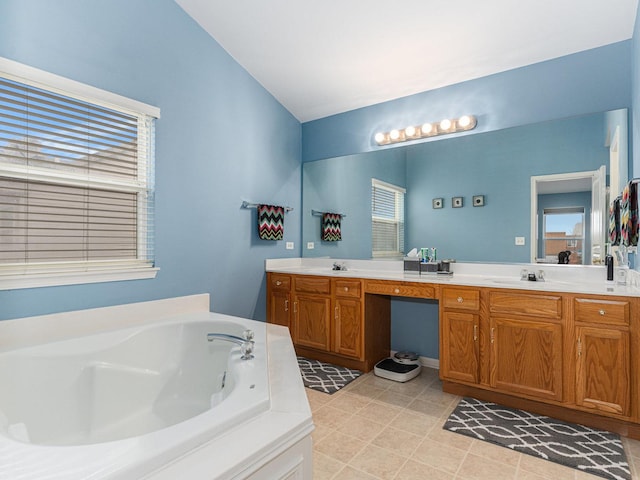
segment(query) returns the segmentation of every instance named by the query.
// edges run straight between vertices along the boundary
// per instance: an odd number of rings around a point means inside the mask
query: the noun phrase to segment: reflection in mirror
[[[617,121],[619,160],[618,169],[626,175],[628,163],[626,152],[626,109],[619,114],[601,113],[422,143],[305,163],[303,169],[303,256],[361,259],[371,259],[371,182],[373,178],[405,188],[405,249],[436,246],[439,259],[452,258],[460,261],[528,263],[539,256],[535,234],[538,228],[531,223],[531,177],[572,172],[594,172],[604,165],[610,170],[610,146],[614,137],[611,118]],[[342,242],[321,242],[321,221],[310,210],[344,212],[347,216],[342,223]],[[593,251],[591,213],[586,210],[584,253]],[[452,197],[463,197],[462,208],[452,208]],[[484,204],[476,207],[471,199],[477,195],[484,195]],[[444,198],[443,208],[434,208],[433,199]],[[516,245],[515,237],[525,237],[525,245]],[[312,242],[314,249],[305,248]]]

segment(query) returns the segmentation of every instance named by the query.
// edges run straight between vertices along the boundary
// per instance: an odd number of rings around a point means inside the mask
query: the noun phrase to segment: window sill
[[[146,268],[142,269],[138,268],[124,268],[116,270],[102,271],[98,270],[94,271],[75,272],[47,273],[35,273],[4,275],[0,275],[0,290],[7,290],[57,286],[107,282],[133,280],[152,279],[156,277],[159,268]]]

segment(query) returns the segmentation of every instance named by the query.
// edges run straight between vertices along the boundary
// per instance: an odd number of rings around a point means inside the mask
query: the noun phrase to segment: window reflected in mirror
[[[585,212],[583,207],[562,208],[547,208],[543,210],[543,247],[545,260],[551,263],[556,259],[558,263],[565,264],[583,264],[583,252],[585,241],[585,233],[584,222]]]

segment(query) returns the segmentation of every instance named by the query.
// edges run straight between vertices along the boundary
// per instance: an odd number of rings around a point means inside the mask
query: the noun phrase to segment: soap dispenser
[[[606,272],[607,270],[606,276],[607,274],[607,281],[613,281],[614,279],[614,260],[612,255],[608,254],[605,258]]]

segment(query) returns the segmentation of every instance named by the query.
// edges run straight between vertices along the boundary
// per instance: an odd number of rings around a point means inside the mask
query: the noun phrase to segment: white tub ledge
[[[181,478],[192,480],[231,479],[270,480],[286,479],[295,480],[312,480],[312,447],[311,434],[314,428],[311,417],[311,413],[300,375],[288,328],[267,324],[268,359],[271,394],[271,407],[269,411],[155,471],[141,478],[145,480],[174,480]]]
[[[280,480],[310,480],[312,476],[312,418],[288,328],[209,312],[209,294],[203,294],[148,302],[0,321],[0,361],[0,381],[14,393],[0,396],[0,480]],[[211,409],[205,407],[193,416],[130,436],[82,440],[51,442],[34,427],[54,425],[65,433],[76,425],[70,412],[83,420],[93,404],[82,399],[93,398],[108,415],[119,408],[135,406],[130,391],[108,396],[121,379],[137,382],[143,375],[143,394],[160,388],[164,395],[149,396],[155,409],[157,399],[174,398],[185,392],[195,392],[189,399],[209,398],[208,382],[201,383],[200,379],[212,373],[226,380],[225,400]],[[229,344],[224,352],[206,338],[211,328],[229,329],[228,334],[240,335],[247,327],[256,333],[254,359],[241,361],[239,347]],[[69,356],[69,351],[83,358],[91,355],[98,363],[85,362],[86,369],[66,369],[78,375],[61,374],[57,366]],[[93,392],[93,397],[77,396],[78,408],[70,407],[63,412],[55,405],[76,405],[59,399],[58,392]],[[181,373],[158,387],[155,371],[175,368]],[[42,376],[39,394],[30,396],[29,377]],[[216,374],[209,361],[221,357],[224,374]],[[180,355],[174,355],[174,343],[166,338],[181,341]],[[76,380],[91,377],[91,390]],[[162,390],[177,385],[188,385],[182,390]],[[136,423],[124,416],[127,429]],[[180,359],[184,368],[174,367],[176,358]],[[224,381],[214,394],[219,394],[225,387]],[[29,425],[21,426],[22,420],[33,427],[29,438]],[[50,364],[56,369],[50,371],[42,366]],[[128,359],[122,368],[118,358]]]

